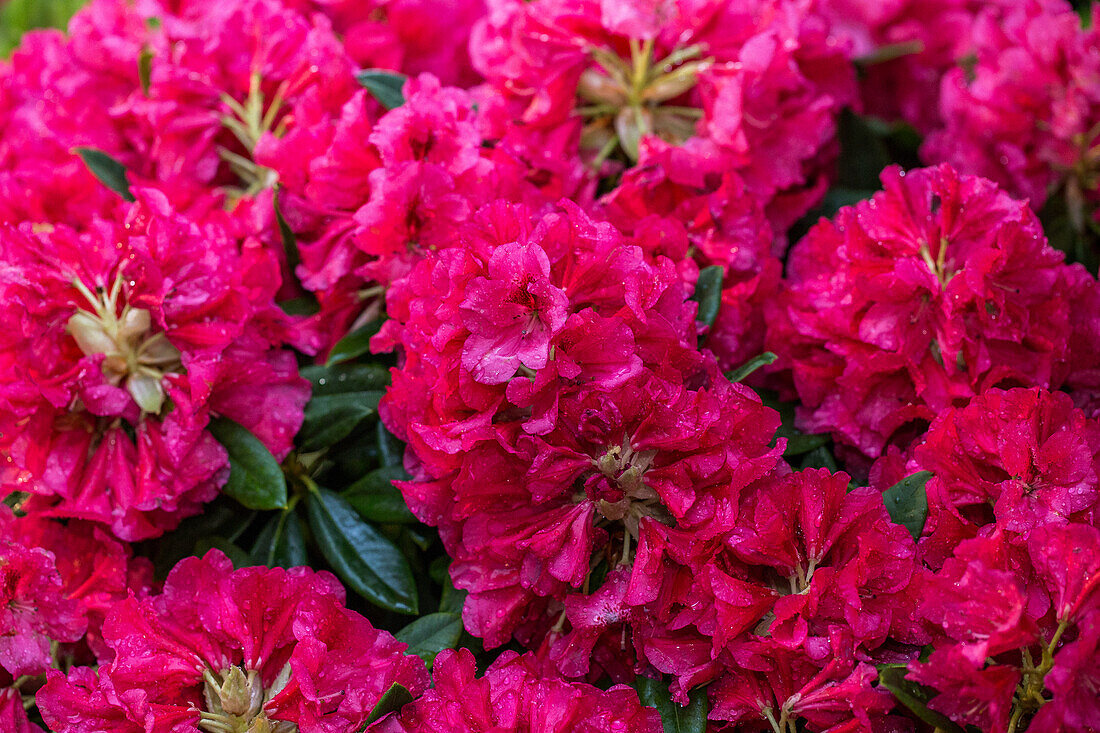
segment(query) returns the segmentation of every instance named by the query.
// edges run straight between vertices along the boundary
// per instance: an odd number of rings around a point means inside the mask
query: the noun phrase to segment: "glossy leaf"
[[[269,567],[279,567],[290,568],[309,564],[304,534],[300,520],[296,512],[286,510],[272,516],[258,536],[251,551],[252,558],[259,564]]]
[[[407,77],[401,74],[389,71],[376,69],[367,69],[357,73],[356,78],[360,85],[367,89],[378,102],[388,109],[392,109],[402,106],[405,102],[403,90]]]
[[[370,340],[380,329],[384,319],[378,318],[348,334],[338,341],[329,353],[326,365],[331,366],[352,360],[370,352]]]
[[[87,167],[103,184],[120,195],[125,201],[134,202],[135,198],[131,191],[126,169],[122,163],[109,155],[97,149],[86,147],[78,147],[73,150],[79,154]]]
[[[375,413],[378,404],[383,394],[380,390],[369,392],[355,392],[338,395],[315,397],[307,405],[302,426],[298,436],[298,445],[304,452],[314,451],[331,446],[351,434],[360,423]]]
[[[457,613],[441,612],[427,615],[416,620],[395,634],[396,639],[409,645],[406,653],[419,655],[429,667],[438,654],[445,649],[456,648],[463,631],[463,625],[461,617]]]
[[[905,526],[916,540],[921,536],[928,512],[928,506],[925,485],[933,474],[929,471],[921,471],[903,479],[883,493],[883,501],[893,522]]]
[[[363,727],[363,730],[372,723],[391,713],[395,712],[414,699],[409,691],[399,683],[393,683],[389,689],[383,695],[368,716]]]
[[[719,312],[724,274],[724,268],[720,266],[711,266],[702,269],[699,274],[694,293],[690,299],[699,303],[696,320],[707,326],[713,326]]]
[[[656,708],[660,714],[663,723],[664,733],[705,733],[707,725],[708,702],[705,690],[700,688],[691,691],[688,705],[682,706],[671,699],[668,682],[664,680],[657,680],[645,677],[637,677],[633,685],[643,705]]]
[[[209,431],[228,451],[231,469],[230,478],[222,491],[250,509],[267,510],[284,508],[287,503],[287,488],[285,478],[279,463],[263,443],[244,427],[227,418],[221,417],[210,421]]]
[[[391,482],[395,480],[409,480],[409,475],[400,467],[383,467],[367,474],[344,491],[342,495],[358,512],[364,518],[375,523],[416,523],[416,518],[409,509],[400,491]]]
[[[383,390],[389,386],[390,376],[387,368],[374,364],[357,364],[355,365],[311,366],[302,368],[300,372],[302,376],[311,382],[313,397],[353,392]]]
[[[360,518],[354,508],[339,495],[324,489],[319,489],[308,496],[307,503],[310,526],[317,544],[336,573],[351,589],[378,606],[401,613],[416,614],[418,609],[415,583],[407,560],[393,543]]]

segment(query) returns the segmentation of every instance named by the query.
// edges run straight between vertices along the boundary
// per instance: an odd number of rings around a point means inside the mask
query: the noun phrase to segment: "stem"
[[[1005,733],[1014,733],[1016,731],[1023,713],[1023,707],[1017,706],[1013,712]]]

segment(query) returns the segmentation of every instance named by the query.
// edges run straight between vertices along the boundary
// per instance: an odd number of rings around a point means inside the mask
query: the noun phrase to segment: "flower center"
[[[639,525],[642,517],[650,517],[664,524],[672,526],[676,523],[655,490],[645,483],[644,476],[657,454],[656,450],[636,451],[630,441],[629,437],[624,437],[622,444],[611,446],[601,457],[592,459],[592,463],[604,480],[592,496],[585,494],[577,499],[594,501],[597,514],[596,525],[612,528],[622,527],[623,542],[618,564],[625,565],[630,564],[630,549],[632,538],[636,545],[639,534]]]
[[[263,709],[264,705],[287,685],[291,672],[289,662],[283,669],[270,688],[265,691],[258,672],[233,665],[217,674],[208,669],[204,671],[204,695],[206,710],[200,713],[199,729],[208,733],[298,733],[298,725],[285,721],[270,721]]]
[[[286,83],[281,84],[268,106],[261,88],[261,77],[257,71],[250,75],[248,95],[242,103],[227,94],[222,94],[222,101],[232,112],[222,117],[222,125],[232,132],[249,155],[245,156],[222,147],[218,152],[245,186],[236,193],[240,196],[253,196],[275,184],[278,176],[274,170],[257,164],[252,158],[253,152],[260,139],[265,133],[273,131],[277,137],[285,133],[286,121],[285,117],[276,124],[276,119],[283,106]]]
[[[653,133],[672,144],[681,144],[694,134],[695,125],[703,112],[697,108],[664,104],[686,93],[696,86],[699,72],[708,67],[713,59],[698,59],[703,49],[697,44],[674,51],[659,61],[654,61],[654,41],[630,39],[631,58],[627,60],[605,47],[592,47],[591,52],[597,66],[583,71],[578,86],[578,96],[587,104],[578,110],[588,121],[582,134],[581,147],[597,151],[596,167],[618,150],[631,162],[638,161],[640,137]]]
[[[180,352],[171,344],[163,333],[150,334],[152,324],[149,311],[125,305],[119,310],[122,282],[122,277],[120,272],[109,292],[105,293],[99,288],[95,294],[77,278],[72,283],[90,304],[90,310],[78,309],[68,320],[68,330],[83,353],[89,356],[104,354],[102,370],[109,383],[127,390],[144,413],[158,414],[161,410],[166,396],[161,380],[167,372],[181,372]]]
[[[928,242],[922,242],[919,251],[919,253],[922,259],[936,277],[942,289],[947,285],[956,273],[946,266],[946,255],[948,244],[947,239],[941,237],[935,258],[932,255]]]

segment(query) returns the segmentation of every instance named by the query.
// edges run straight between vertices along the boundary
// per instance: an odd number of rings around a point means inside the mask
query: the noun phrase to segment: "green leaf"
[[[418,655],[430,667],[438,653],[445,649],[457,648],[463,629],[461,617],[454,613],[441,612],[427,615],[416,620],[396,633],[395,638],[399,641],[406,643],[409,647],[406,653]]]
[[[291,275],[296,277],[295,272],[300,263],[300,253],[297,245],[296,236],[282,214],[280,204],[281,186],[276,186],[272,199],[274,212],[282,243],[287,259],[287,265]]]
[[[792,429],[781,430],[776,433],[782,437],[787,437],[787,445],[784,451],[784,457],[790,457],[805,454],[827,444],[831,437],[827,434],[805,434]]]
[[[838,464],[833,456],[824,446],[821,446],[802,455],[801,469],[812,468],[825,468],[834,473],[839,470]]]
[[[719,312],[724,274],[724,268],[716,265],[704,268],[700,271],[694,292],[690,299],[699,303],[696,320],[707,326],[713,326]]]
[[[377,442],[379,451],[379,459],[383,467],[403,466],[403,462],[402,458],[404,451],[404,444],[389,432],[380,420],[376,425]]]
[[[405,102],[402,90],[407,79],[404,75],[390,71],[375,69],[367,69],[357,73],[356,78],[360,85],[367,89],[378,102],[388,109],[392,109],[402,106]]]
[[[305,367],[300,373],[312,383],[312,398],[305,408],[305,417],[297,438],[298,446],[307,452],[331,446],[351,434],[361,422],[374,414],[385,389],[389,383],[389,371],[382,366],[371,364],[346,364],[342,365]]]
[[[402,494],[391,482],[395,480],[407,480],[411,477],[400,467],[384,467],[370,472],[342,492],[342,496],[350,503],[363,518],[376,523],[394,523],[403,524],[414,523],[418,520],[409,510]]]
[[[927,518],[928,506],[925,485],[933,474],[929,471],[921,471],[903,479],[883,493],[883,501],[893,522],[905,526],[916,540],[920,538]]]
[[[106,186],[117,193],[126,201],[132,202],[136,199],[131,192],[125,166],[113,157],[97,149],[86,147],[76,147],[73,151],[79,154],[90,171]]]
[[[698,688],[690,692],[688,706],[682,706],[671,700],[668,682],[639,676],[633,684],[643,705],[656,708],[660,714],[665,733],[704,733],[707,726],[708,703],[705,689]]]
[[[383,392],[379,390],[317,396],[310,400],[305,409],[303,423],[297,437],[298,446],[304,451],[309,452],[332,446],[352,433],[360,423],[375,413]]]
[[[930,689],[906,678],[906,664],[887,664],[879,666],[879,685],[889,690],[900,703],[911,711],[922,721],[945,733],[963,733],[963,729],[945,716],[928,708],[927,704],[936,693]]]
[[[362,729],[363,730],[372,723],[389,714],[397,711],[406,704],[413,701],[413,697],[409,691],[399,683],[393,683],[376,705],[368,716]]]
[[[775,362],[777,358],[776,354],[772,352],[765,352],[749,360],[749,361],[738,368],[726,373],[726,377],[730,382],[737,383],[742,381],[758,369],[764,366],[769,365]]]
[[[287,504],[287,489],[284,475],[279,464],[269,450],[249,430],[224,416],[210,421],[209,430],[228,451],[231,469],[230,478],[222,491],[250,509],[267,510],[284,508]]]
[[[390,374],[387,368],[374,364],[358,364],[354,365],[320,366],[303,367],[300,371],[301,375],[312,383],[312,396],[338,395],[353,392],[383,390],[389,386]]]
[[[415,582],[408,562],[393,543],[380,534],[375,528],[361,520],[352,506],[339,495],[324,489],[318,489],[307,497],[309,523],[317,544],[336,573],[350,588],[378,606],[401,613],[416,614],[418,610]]]
[[[319,305],[316,300],[312,295],[307,295],[279,302],[277,305],[286,313],[292,315],[300,315],[304,316],[313,315],[320,311]]]
[[[288,568],[309,565],[308,556],[301,521],[296,513],[290,510],[285,510],[273,516],[257,537],[251,551],[252,556],[257,564],[273,567],[281,567]]]
[[[211,549],[217,549],[224,553],[231,561],[235,569],[252,566],[254,564],[253,559],[250,555],[234,543],[224,537],[214,536],[208,536],[197,539],[194,544],[193,551],[194,556],[202,557]]]
[[[838,137],[842,151],[838,163],[838,183],[842,188],[861,190],[877,190],[880,186],[879,176],[882,170],[894,162],[889,149],[883,139],[882,130],[876,128],[873,120],[861,116],[846,108],[840,116],[838,124]]]
[[[345,336],[334,345],[328,356],[326,366],[331,366],[355,359],[370,352],[370,340],[380,329],[384,319],[378,318]]]

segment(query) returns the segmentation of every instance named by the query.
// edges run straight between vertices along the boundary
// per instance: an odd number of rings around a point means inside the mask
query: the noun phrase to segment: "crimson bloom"
[[[768,347],[784,359],[802,403],[798,424],[809,432],[831,432],[837,440],[875,458],[890,441],[905,443],[910,423],[930,420],[935,414],[994,385],[1059,387],[1068,374],[1071,301],[1085,276],[1079,266],[1065,266],[1062,254],[1048,246],[1036,217],[1024,202],[1016,202],[990,182],[942,166],[908,172],[893,167],[882,174],[885,191],[815,226],[790,254],[788,288],[769,321]]]
[[[117,221],[101,220],[82,232],[62,226],[23,226],[0,231],[0,253],[7,266],[0,284],[0,320],[6,327],[0,346],[0,398],[3,402],[4,488],[31,493],[25,509],[101,522],[125,540],[157,536],[211,500],[227,477],[227,453],[205,429],[213,412],[234,419],[250,428],[280,458],[289,451],[310,390],[290,353],[278,350],[287,329],[286,317],[272,302],[278,286],[277,265],[268,251],[256,241],[238,242],[234,226],[215,217],[200,225],[173,212],[168,200],[156,190],[139,191],[140,203],[124,208]]]
[[[663,728],[657,710],[641,706],[634,690],[621,684],[604,691],[585,684],[541,677],[539,666],[532,654],[520,656],[513,652],[504,652],[478,679],[472,654],[466,648],[456,651],[445,650],[434,662],[434,686],[379,728],[386,733],[454,733],[492,730],[501,732],[535,730],[551,733],[659,733]]]
[[[181,733],[202,730],[239,729],[336,733],[359,729],[382,695],[396,682],[418,695],[426,686],[427,676],[420,658],[402,655],[405,646],[343,606],[343,589],[333,576],[303,568],[246,568],[235,572],[225,555],[213,550],[203,558],[186,558],[171,571],[161,594],[141,600],[131,598],[114,606],[104,627],[104,640],[115,652],[114,660],[95,671],[79,666],[65,675],[55,671],[36,698],[48,726],[61,733],[93,730],[126,733],[155,729]]]

